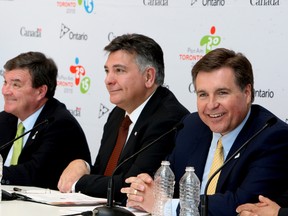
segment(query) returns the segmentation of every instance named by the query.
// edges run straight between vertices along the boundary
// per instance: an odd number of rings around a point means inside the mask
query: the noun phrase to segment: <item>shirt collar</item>
[[[41,107],[35,112],[27,118],[22,122],[25,129],[25,131],[31,130],[33,127],[37,119],[41,112],[44,107],[44,105]],[[19,123],[19,120],[18,121]]]
[[[222,141],[224,152],[224,159],[227,156],[232,146],[238,135],[244,126],[248,119],[250,115],[251,111],[251,109],[249,109],[249,111],[243,121],[233,130],[227,134],[226,133],[223,137],[220,133],[214,133],[213,131],[213,141],[214,139],[218,141],[220,137],[222,137]]]
[[[130,121],[131,119],[133,125],[135,124],[141,113],[147,103],[155,92],[155,90],[146,100],[131,113],[129,115],[126,111],[126,116],[127,114],[130,118]]]

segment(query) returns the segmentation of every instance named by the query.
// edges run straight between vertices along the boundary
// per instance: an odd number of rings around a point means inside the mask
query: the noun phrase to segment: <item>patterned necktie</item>
[[[208,180],[212,174],[222,165],[223,165],[224,160],[223,147],[222,143],[222,139],[220,138],[218,141],[216,150],[215,151],[213,160],[208,177]],[[220,173],[220,171],[218,174],[214,176],[214,177],[210,183],[207,192],[207,194],[210,195],[214,194],[216,189],[217,184]]]
[[[11,160],[10,165],[17,165],[19,156],[22,150],[23,146],[23,137],[20,138],[14,142],[13,147],[13,152]],[[24,133],[24,129],[25,129],[21,121],[18,125],[17,130],[17,131],[15,139],[16,138],[18,137]]]
[[[117,164],[121,153],[127,138],[129,127],[132,122],[131,121],[128,115],[126,115],[119,129],[118,136],[116,143],[116,144],[108,162],[104,175],[107,176],[111,176]]]

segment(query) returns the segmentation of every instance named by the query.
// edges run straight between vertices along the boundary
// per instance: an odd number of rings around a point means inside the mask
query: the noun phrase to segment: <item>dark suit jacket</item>
[[[276,124],[271,127],[266,129],[254,139],[249,144],[246,148],[242,149],[239,157],[231,161],[221,172],[218,182],[215,195],[208,196],[209,209],[209,215],[222,216],[227,216],[236,215],[235,209],[239,205],[245,203],[258,202],[258,195],[261,194],[274,200],[287,189],[288,175],[288,125],[277,118]],[[212,137],[212,133],[208,127],[200,120],[198,113],[194,113],[184,118],[184,128],[179,133],[176,140],[176,146],[169,158],[172,169],[175,174],[176,181],[175,195],[178,196],[179,192],[179,181],[185,170],[185,166],[194,166],[196,174],[201,182]],[[261,128],[264,126],[267,120],[274,116],[271,112],[258,105],[252,105],[250,117],[237,137],[227,157],[228,158],[245,142]]]
[[[288,208],[280,208],[278,215],[279,216],[287,216],[288,214]]]
[[[66,106],[54,98],[48,100],[36,121],[35,126],[46,119],[52,120],[47,124],[42,125],[34,131],[31,132],[27,141],[20,155],[16,166],[4,167],[3,172],[2,184],[22,185],[43,187],[46,188],[57,189],[57,184],[61,174],[68,164],[74,159],[81,158],[89,162],[91,161],[90,153],[84,132],[76,120],[66,108]],[[0,114],[0,146],[15,138],[18,118],[3,111]],[[4,162],[10,149],[9,146],[1,152]]]
[[[171,91],[163,87],[159,87],[147,103],[141,113],[128,139],[124,149],[120,157],[118,164],[157,138],[164,133],[173,128],[183,117],[185,115],[189,113],[187,109],[181,105]],[[126,112],[118,107],[115,107],[110,114],[104,127],[104,131],[99,151],[94,165],[92,168],[92,175],[86,175],[81,178],[76,185],[76,190],[89,195],[100,197],[107,197],[107,185],[110,177],[103,176],[108,161],[116,142],[118,130],[121,122]],[[159,168],[161,162],[172,150],[174,146],[174,139],[175,133],[171,133],[162,139],[154,145],[126,163],[115,172],[115,200],[121,202],[127,197],[120,193],[120,189],[125,185],[124,181],[127,177],[134,176],[140,173],[145,172],[152,174]]]

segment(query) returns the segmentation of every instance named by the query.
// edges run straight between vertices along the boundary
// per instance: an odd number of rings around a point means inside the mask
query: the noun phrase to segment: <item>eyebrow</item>
[[[113,65],[112,68],[120,68],[127,69],[127,66],[126,66],[119,64],[115,64],[117,65]],[[108,68],[105,64],[104,67],[105,69],[109,69]]]
[[[224,87],[220,87],[222,88],[218,88],[214,91],[216,92],[223,91],[231,91],[231,89]],[[206,90],[201,89],[199,90],[195,90],[196,93],[200,93],[207,92]]]
[[[12,82],[21,82],[21,80],[19,79],[11,79]]]

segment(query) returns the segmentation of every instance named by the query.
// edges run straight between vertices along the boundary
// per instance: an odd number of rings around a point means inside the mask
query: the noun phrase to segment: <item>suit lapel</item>
[[[51,116],[55,109],[56,103],[57,103],[56,99],[52,98],[53,99],[49,99],[44,106],[43,109],[39,115],[33,127],[34,127],[40,123],[47,119]],[[25,145],[22,151],[24,152],[27,149],[37,141],[38,137],[41,133],[41,131],[48,125],[44,124],[34,130],[30,133]]]
[[[257,124],[255,124],[254,118],[257,114],[257,110],[256,108],[252,106],[251,113],[247,121],[242,129],[238,135],[231,148],[228,155],[227,156],[226,160],[232,156],[244,143],[254,135],[256,131],[260,129],[261,125]],[[234,156],[233,158],[222,170],[218,181],[217,188],[222,188],[229,177],[230,174],[237,163],[238,161],[242,159],[245,153],[247,146],[246,147],[242,149],[239,153]]]
[[[192,141],[194,142],[194,144],[190,146],[194,146],[195,150],[193,150],[194,154],[192,156],[190,160],[195,162],[191,165],[194,166],[196,175],[197,175],[200,181],[202,181],[204,171],[210,147],[210,144],[212,140],[212,132],[209,131],[211,130],[207,130],[207,133],[203,134],[196,140]],[[207,143],[207,145],[204,144]]]
[[[148,124],[149,124],[150,117],[155,111],[161,102],[161,98],[162,98],[166,91],[165,91],[164,87],[159,86],[156,91],[153,95],[149,100],[143,109],[134,126],[133,129],[130,134],[123,150],[120,156],[120,161],[121,161],[128,156],[126,155],[131,155],[131,152],[136,152],[134,151],[140,150],[141,146],[140,147],[141,143],[135,141],[139,135],[140,136],[142,137],[142,133],[141,131],[143,127],[144,126]]]

